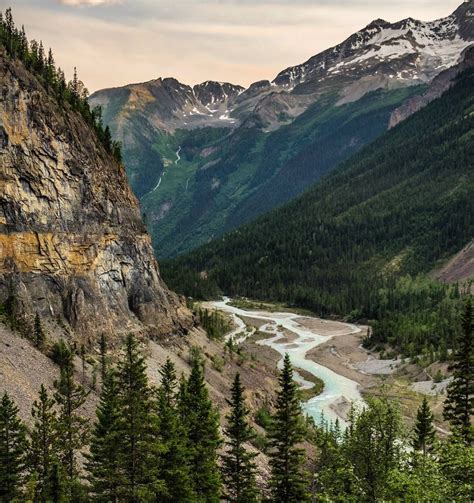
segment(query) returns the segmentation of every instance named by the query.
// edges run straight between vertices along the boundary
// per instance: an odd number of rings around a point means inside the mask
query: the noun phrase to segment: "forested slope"
[[[363,315],[376,317],[373,310],[380,305],[379,289],[395,282],[399,276],[426,272],[462,248],[473,237],[474,191],[474,73],[471,69],[461,74],[456,85],[437,100],[363,150],[297,200],[218,240],[166,265],[165,274],[170,284],[188,294],[203,295],[214,293],[216,284],[226,293],[290,302],[325,314],[334,313],[347,314],[354,310]],[[195,273],[207,271],[205,282]]]

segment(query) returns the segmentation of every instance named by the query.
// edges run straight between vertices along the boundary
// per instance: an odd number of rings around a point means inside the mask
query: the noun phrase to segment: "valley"
[[[384,359],[382,354],[365,349],[362,345],[368,327],[333,320],[317,318],[303,312],[292,313],[290,308],[266,302],[262,303],[224,298],[223,300],[201,303],[206,309],[215,310],[232,316],[235,328],[224,337],[227,342],[231,339],[237,345],[241,345],[254,354],[259,354],[258,346],[271,348],[272,352],[265,359],[266,365],[281,368],[283,357],[287,352],[295,369],[294,376],[302,392],[304,413],[314,420],[316,424],[338,420],[341,427],[346,426],[350,406],[362,407],[364,403],[364,397],[387,395],[400,402],[404,419],[411,425],[415,419],[417,405],[423,396],[427,398],[435,415],[436,428],[445,435],[447,426],[442,416],[442,406],[449,380],[444,377],[442,381],[434,380],[435,372],[447,376],[447,365],[434,365],[424,369],[408,360],[394,359]],[[315,386],[311,377],[322,383],[322,390],[308,400],[304,398],[307,391]],[[247,307],[237,307],[240,303]]]
[[[15,24],[10,7],[0,14],[0,411],[0,503],[153,503],[328,503],[437,503],[474,501],[474,298],[474,0],[467,0],[451,14],[433,21],[376,19],[340,43],[249,87],[210,80],[189,87],[171,76],[89,93],[75,68],[70,81],[42,42],[27,38],[24,26]],[[51,2],[47,10],[109,24],[105,11],[121,17],[119,33],[125,35],[127,2]],[[80,39],[85,46],[109,65],[103,45]],[[120,71],[131,72],[141,56],[135,52]]]
[[[449,86],[455,74],[452,69],[463,62],[466,52],[474,39],[472,3],[465,2],[449,16],[433,21],[421,21],[410,18],[393,23],[376,19],[337,45],[313,56],[305,62],[283,70],[274,79],[255,82],[246,89],[230,83],[210,81],[190,86],[169,77],[94,92],[89,98],[91,107],[101,107],[105,123],[109,125],[114,138],[122,143],[124,158],[132,188],[140,199],[157,256],[161,259],[176,257],[221,236],[298,197],[312,185],[415,111],[430,102]],[[178,146],[182,148],[179,169],[168,170]],[[439,75],[443,75],[434,91],[431,86]],[[159,182],[161,190],[153,190]]]
[[[304,412],[318,424],[321,420],[321,413],[326,420],[335,421],[337,417],[343,426],[347,417],[347,413],[351,403],[355,405],[361,401],[358,384],[307,358],[307,352],[335,337],[341,337],[360,332],[360,328],[352,325],[309,318],[302,318],[300,314],[288,312],[247,311],[230,305],[231,299],[226,298],[221,302],[207,302],[204,306],[231,314],[235,322],[241,326],[241,317],[247,317],[265,322],[258,329],[260,337],[256,344],[266,345],[278,352],[282,357],[278,363],[280,369],[283,363],[283,357],[287,352],[295,369],[303,369],[324,382],[323,392],[305,403],[303,407]],[[305,390],[315,385],[307,380],[295,370],[295,380]],[[307,328],[301,322],[318,321],[321,325],[321,330],[314,330]],[[235,338],[238,344],[240,328],[230,336]],[[288,342],[287,338],[288,333],[292,336]],[[269,338],[261,338],[264,334]]]

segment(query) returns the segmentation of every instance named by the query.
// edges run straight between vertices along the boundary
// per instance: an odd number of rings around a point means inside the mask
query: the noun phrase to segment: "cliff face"
[[[21,312],[27,316],[37,311],[43,316],[57,319],[68,324],[77,335],[92,338],[100,333],[145,332],[151,337],[187,331],[192,325],[192,317],[179,298],[167,289],[161,279],[137,201],[129,188],[124,170],[109,156],[92,131],[77,113],[59,106],[40,84],[20,63],[9,60],[0,53],[0,304],[13,292],[18,301]]]
[[[421,95],[417,95],[407,100],[399,107],[392,112],[389,123],[389,129],[395,126],[412,115],[420,110],[439,97],[454,84],[458,74],[468,68],[474,67],[474,44],[465,50],[461,56],[461,61],[456,65],[440,73],[431,83],[426,91]]]

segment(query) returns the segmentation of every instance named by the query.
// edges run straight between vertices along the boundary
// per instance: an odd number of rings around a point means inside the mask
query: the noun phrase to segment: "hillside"
[[[428,272],[460,250],[472,239],[474,207],[474,141],[474,72],[472,68],[463,72],[453,87],[425,108],[397,126],[342,165],[336,172],[326,177],[296,201],[266,215],[260,219],[166,265],[166,277],[173,286],[190,295],[199,295],[216,292],[216,284],[226,293],[288,302],[324,313],[338,313],[346,315],[354,309],[369,315],[377,304],[378,289],[401,275]]]
[[[192,316],[177,295],[168,290],[160,276],[148,233],[142,221],[138,202],[128,184],[124,168],[106,148],[95,130],[78,111],[78,107],[54,94],[51,83],[45,78],[47,67],[40,72],[33,52],[23,52],[23,61],[29,61],[29,70],[21,60],[0,49],[0,150],[0,305],[29,326],[36,312],[45,320],[50,320],[76,340],[91,342],[103,332],[113,337],[130,331],[154,336],[184,333],[193,325]],[[10,42],[10,53],[14,50],[16,39]]]
[[[424,22],[409,18],[393,24],[377,19],[336,46],[314,56],[304,63],[280,72],[273,81],[258,81],[245,90],[228,83],[207,82],[191,87],[170,78],[95,92],[89,99],[92,106],[102,106],[106,123],[110,124],[114,137],[122,142],[129,177],[135,193],[140,197],[157,255],[161,257],[175,256],[217,237],[296,197],[321,177],[386,131],[391,121],[392,112],[408,100],[421,94],[439,73],[457,63],[474,38],[472,19],[474,8],[472,0],[462,4],[452,15],[436,21]]]

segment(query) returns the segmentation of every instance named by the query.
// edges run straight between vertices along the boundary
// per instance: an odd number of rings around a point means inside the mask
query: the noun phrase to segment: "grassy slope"
[[[161,139],[158,150],[163,158],[169,158],[170,144],[173,154],[179,144],[183,147],[178,165],[171,165],[159,188],[143,197],[142,203],[147,215],[158,257],[168,257],[185,252],[245,223],[266,211],[276,207],[299,195],[311,184],[386,130],[391,111],[408,96],[418,90],[411,88],[393,91],[370,93],[357,102],[336,107],[336,95],[327,95],[289,125],[270,133],[264,133],[256,128],[251,129],[241,128],[229,135],[224,129],[213,133],[209,130],[182,132]],[[204,158],[201,154],[203,147],[212,147],[216,150]],[[161,207],[169,202],[172,209],[162,218]],[[185,192],[186,181],[189,188]]]

